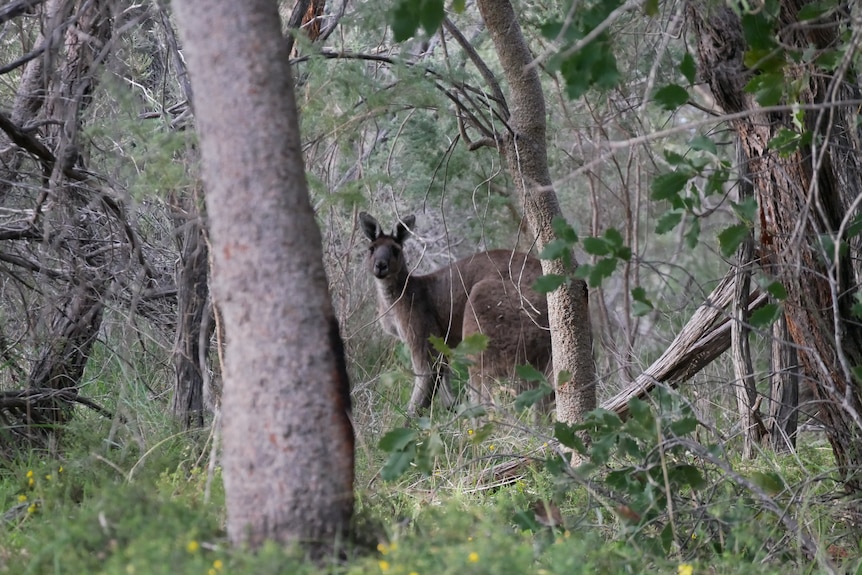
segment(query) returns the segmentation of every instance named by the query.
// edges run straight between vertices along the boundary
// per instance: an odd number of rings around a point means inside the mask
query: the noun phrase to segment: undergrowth
[[[407,378],[395,371],[365,388],[355,410],[357,438],[356,523],[366,544],[323,566],[308,564],[298,551],[270,543],[256,553],[229,548],[224,530],[225,510],[221,471],[213,456],[211,428],[182,434],[166,414],[168,394],[153,401],[152,389],[130,386],[111,396],[112,386],[92,384],[91,390],[104,389],[103,401],[127,418],[121,425],[82,410],[63,433],[61,450],[54,454],[32,451],[0,468],[0,572],[20,574],[148,574],[311,573],[399,575],[657,573],[680,574],[821,573],[833,566],[841,572],[862,573],[856,503],[840,495],[829,447],[818,435],[803,434],[796,454],[761,453],[755,461],[739,461],[727,439],[697,421],[684,397],[662,389],[648,402],[632,402],[632,417],[624,422],[609,412],[596,411],[584,425],[574,429],[533,418],[525,411],[501,410],[478,417],[476,412],[438,412],[411,422],[402,413]],[[565,446],[580,453],[580,464],[569,466]],[[593,438],[589,447],[579,442],[583,431]],[[500,474],[500,464],[518,462],[510,471]]]

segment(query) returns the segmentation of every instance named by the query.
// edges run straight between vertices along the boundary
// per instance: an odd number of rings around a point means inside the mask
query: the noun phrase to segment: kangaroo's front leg
[[[419,410],[427,408],[431,402],[433,388],[436,377],[436,373],[430,356],[427,349],[423,347],[420,351],[412,351],[411,356],[414,375],[414,384],[412,394],[408,406],[408,415],[415,416]]]

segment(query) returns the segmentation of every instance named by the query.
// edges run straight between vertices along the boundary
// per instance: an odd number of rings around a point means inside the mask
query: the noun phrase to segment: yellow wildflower
[[[52,477],[52,475],[51,474],[47,474],[46,473],[45,478],[47,481],[51,481]]]
[[[26,502],[28,498],[27,499],[27,495],[23,494],[19,494],[18,497],[18,502],[21,503]]]
[[[693,566],[687,563],[683,563],[678,566],[678,575],[693,575]]]
[[[384,543],[379,543],[377,546],[377,550],[383,555],[387,555],[389,551],[389,547]]]
[[[213,568],[217,571],[221,571],[223,568],[223,564],[222,560],[218,559],[216,559],[213,563]]]
[[[478,553],[474,552],[471,552],[468,557],[468,561],[472,563],[476,563],[479,561],[479,557]]]
[[[382,560],[378,562],[378,563],[380,570],[385,573],[389,570],[390,566],[388,562],[384,560]]]
[[[194,553],[198,551],[200,547],[199,543],[195,540],[192,540],[187,543],[186,548],[189,553]]]
[[[27,510],[28,514],[33,514],[36,512],[37,508],[38,507],[36,503],[32,503],[32,504],[28,506]]]
[[[58,473],[63,473],[64,471],[64,470],[63,466],[60,466],[58,470]]]
[[[207,572],[207,575],[217,575],[217,571],[213,568],[209,568]]]
[[[34,473],[32,470],[28,470],[27,474],[26,475],[27,478],[32,478],[34,477]]]
[[[493,445],[490,445],[488,449],[490,450],[488,451],[494,451],[496,449],[495,445],[491,444]]]
[[[33,487],[35,483],[35,481],[32,477],[28,479],[28,485],[29,487]]]
[[[472,429],[468,429],[467,434],[468,432],[468,435],[472,436],[474,434],[474,430]]]
[[[412,571],[408,574],[411,575],[419,575],[418,572],[414,571]]]

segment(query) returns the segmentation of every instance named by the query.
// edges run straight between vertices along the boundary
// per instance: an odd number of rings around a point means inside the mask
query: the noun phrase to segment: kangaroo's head
[[[403,245],[415,223],[415,215],[407,216],[397,223],[395,229],[391,235],[385,234],[377,220],[365,212],[361,212],[359,216],[361,228],[364,234],[370,241],[367,260],[371,273],[379,280],[398,277],[398,275],[405,266],[403,251]]]

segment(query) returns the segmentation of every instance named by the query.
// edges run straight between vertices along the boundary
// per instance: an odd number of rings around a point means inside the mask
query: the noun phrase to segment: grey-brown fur
[[[548,374],[551,355],[546,298],[531,287],[542,273],[540,261],[525,254],[508,250],[481,252],[425,275],[410,275],[402,247],[415,223],[415,216],[408,216],[398,223],[391,235],[385,234],[375,218],[362,211],[360,218],[361,229],[370,242],[367,261],[369,271],[375,278],[379,310],[384,329],[405,342],[410,350],[415,381],[407,412],[412,414],[428,406],[437,386],[445,407],[455,404],[446,367],[441,365],[428,339],[432,336],[442,337],[450,348],[457,346],[464,337],[481,332],[490,338],[488,348],[475,359],[469,373],[471,401],[486,402],[490,399],[489,386],[497,378],[513,378],[515,366],[528,363]]]

